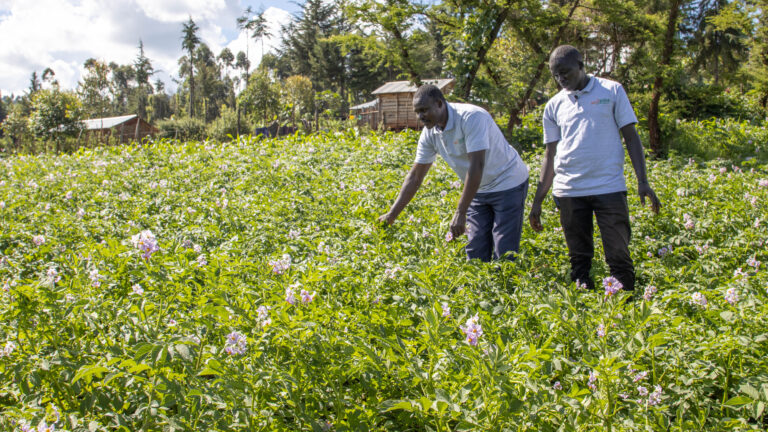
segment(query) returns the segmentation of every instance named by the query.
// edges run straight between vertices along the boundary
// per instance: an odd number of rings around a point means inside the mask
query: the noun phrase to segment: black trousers
[[[633,290],[635,282],[634,266],[629,251],[631,232],[626,191],[606,194],[578,197],[557,197],[556,202],[560,211],[560,219],[569,253],[571,267],[570,280],[588,284],[588,288],[594,289],[594,282],[590,276],[592,260],[594,254],[593,231],[593,213],[595,216],[600,232],[606,260],[612,275],[620,281],[626,290]]]

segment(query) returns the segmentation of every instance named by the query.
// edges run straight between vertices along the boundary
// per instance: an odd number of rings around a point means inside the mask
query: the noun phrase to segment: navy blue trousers
[[[478,193],[472,201],[467,212],[468,236],[468,243],[466,247],[466,254],[469,259],[476,258],[488,263],[492,258],[497,260],[501,258],[514,260],[515,254],[519,251],[525,203],[528,187],[528,181],[526,180],[518,186],[504,191],[485,193]]]

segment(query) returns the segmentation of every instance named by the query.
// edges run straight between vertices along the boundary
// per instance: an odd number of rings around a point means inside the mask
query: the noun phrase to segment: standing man
[[[415,93],[413,99],[413,109],[424,126],[418,142],[415,162],[407,175],[397,198],[388,212],[380,217],[380,221],[392,224],[416,193],[437,155],[442,157],[464,183],[463,191],[451,223],[450,232],[455,239],[467,230],[468,238],[466,252],[469,259],[476,258],[486,262],[503,257],[514,259],[514,254],[505,254],[518,251],[522,226],[524,207],[528,184],[528,168],[514,149],[507,142],[491,116],[486,110],[470,104],[448,103],[439,88],[433,85],[422,85]]]
[[[630,228],[624,173],[624,152],[621,141],[622,135],[638,181],[638,192],[642,203],[649,198],[653,212],[658,213],[661,204],[648,182],[642,144],[635,129],[636,117],[624,89],[619,83],[585,74],[582,57],[577,49],[567,44],[556,48],[550,56],[549,69],[562,90],[549,100],[543,114],[544,142],[546,146],[539,181],[529,217],[530,225],[536,232],[543,229],[540,219],[542,202],[551,186],[560,212],[560,219],[569,252],[571,267],[570,279],[593,289],[594,283],[589,275],[593,256],[593,212],[599,226],[606,259],[612,274],[623,286],[624,290],[633,290],[635,281],[633,262],[629,254]]]

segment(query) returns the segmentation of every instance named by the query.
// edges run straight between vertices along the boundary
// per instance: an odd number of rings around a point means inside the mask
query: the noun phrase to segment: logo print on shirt
[[[593,105],[597,105],[610,104],[610,99],[604,98],[602,99],[597,99],[592,101],[591,104]]]

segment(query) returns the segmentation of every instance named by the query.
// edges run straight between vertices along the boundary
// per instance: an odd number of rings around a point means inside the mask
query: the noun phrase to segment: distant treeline
[[[660,154],[674,124],[664,119],[732,118],[762,121],[768,112],[768,0],[520,0],[486,1],[445,0],[433,5],[404,0],[306,1],[291,22],[281,30],[282,44],[276,52],[265,53],[259,65],[252,69],[249,51],[234,53],[226,48],[216,55],[200,38],[198,25],[190,18],[179,31],[184,55],[178,61],[178,91],[169,95],[162,80],[152,80],[155,70],[140,41],[134,64],[122,65],[89,58],[84,64],[86,72],[75,91],[59,89],[53,69],[32,72],[29,88],[23,95],[5,95],[0,102],[0,118],[5,146],[10,148],[30,140],[53,140],[78,134],[79,119],[135,114],[170,131],[188,124],[199,135],[218,137],[250,131],[274,122],[308,128],[315,127],[323,119],[346,119],[351,105],[371,100],[371,91],[388,80],[405,79],[418,84],[427,78],[452,77],[457,81],[452,99],[477,103],[490,109],[507,133],[512,135],[527,115],[538,116],[536,108],[557,90],[545,63],[552,48],[566,42],[583,50],[587,72],[619,81],[627,89],[649,137],[651,149]],[[232,25],[259,43],[256,49],[263,50],[263,39],[270,36],[264,12],[248,9]]]

